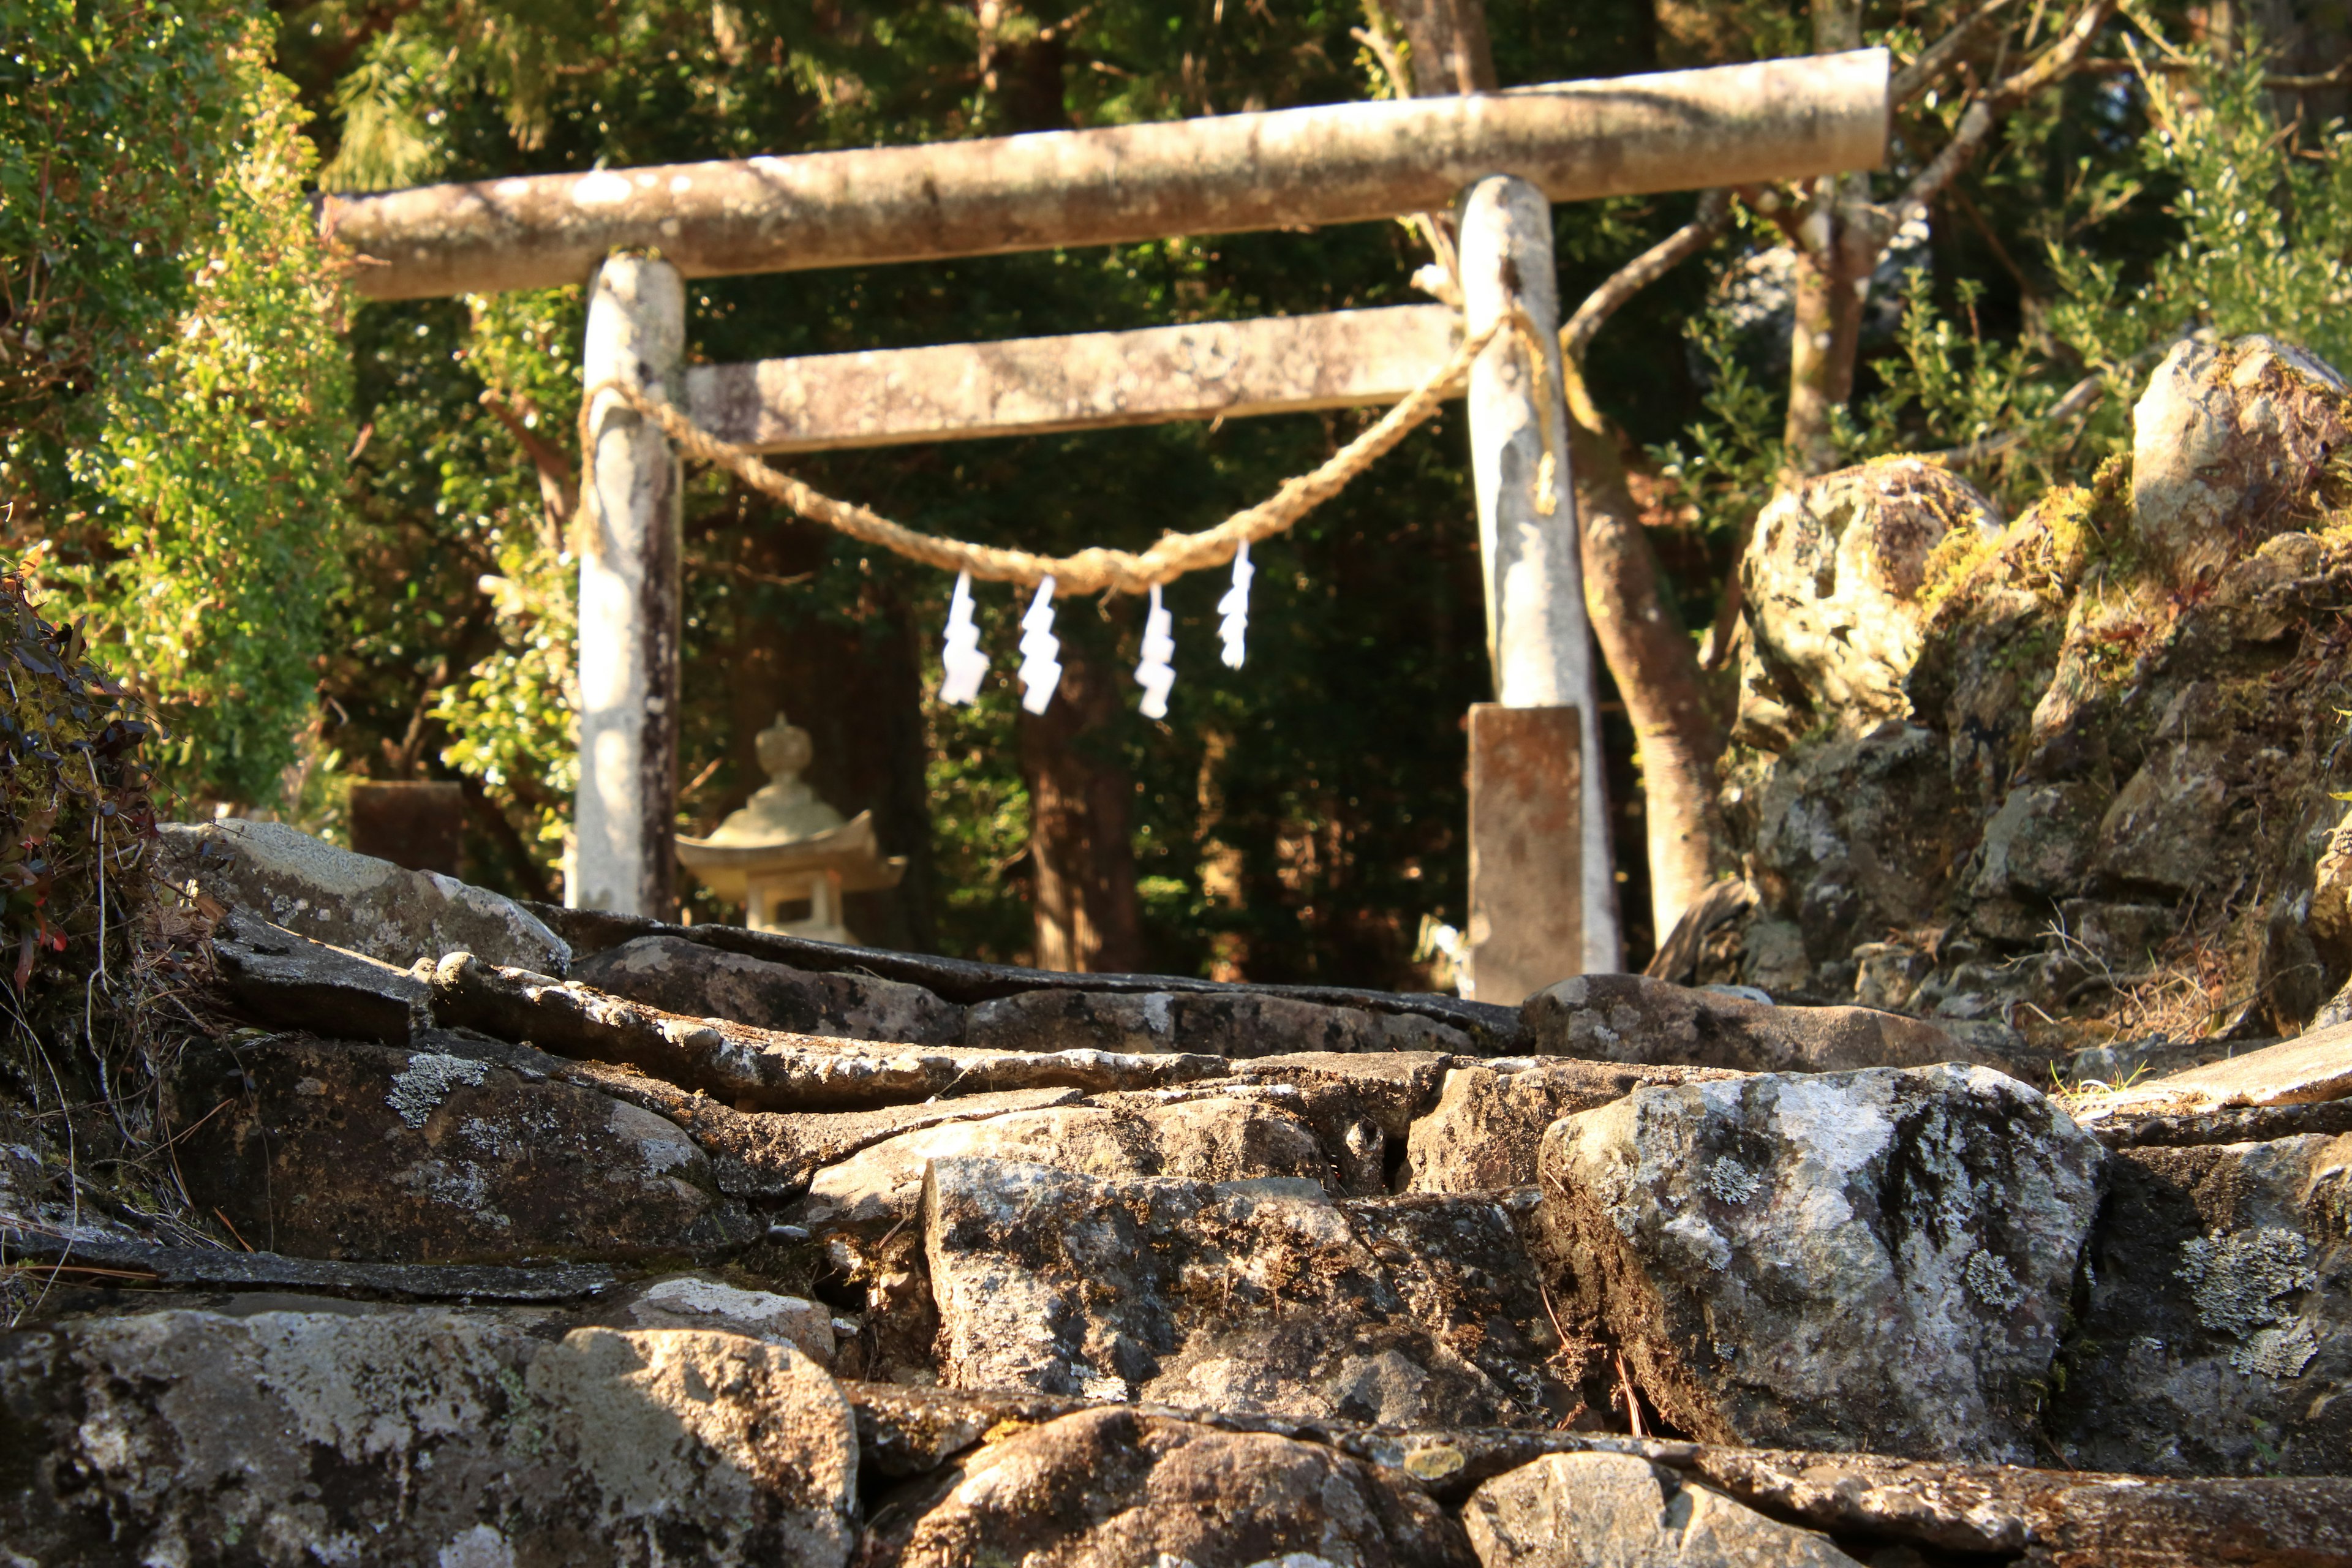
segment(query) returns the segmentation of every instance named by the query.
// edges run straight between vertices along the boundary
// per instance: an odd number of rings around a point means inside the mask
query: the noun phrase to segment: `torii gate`
[[[1394,401],[1439,370],[1463,340],[1522,309],[1547,346],[1547,374],[1530,379],[1507,331],[1473,365],[1466,392],[1496,702],[1472,710],[1470,941],[1476,995],[1507,1003],[1567,974],[1619,966],[1616,902],[1559,368],[1549,202],[1807,177],[1880,166],[1887,141],[1888,56],[1876,48],[1686,72],[963,142],[489,181],[327,199],[321,225],[361,258],[355,288],[384,300],[591,282],[583,384],[619,380],[674,404],[720,439],[774,453],[1289,412]],[[1463,312],[1433,306],[686,368],[684,279],[949,258],[1381,219],[1457,207]],[[579,596],[580,772],[569,904],[632,913],[663,913],[671,900],[679,688],[681,475],[661,432],[608,391],[588,411],[597,473]],[[1552,506],[1539,508],[1534,484],[1544,450],[1555,451]]]

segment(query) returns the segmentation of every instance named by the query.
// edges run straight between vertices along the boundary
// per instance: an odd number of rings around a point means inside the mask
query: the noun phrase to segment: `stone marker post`
[[[1512,1004],[1536,989],[1575,973],[1617,970],[1622,955],[1597,711],[1593,646],[1586,611],[1558,342],[1559,309],[1549,203],[1533,184],[1500,174],[1473,184],[1463,202],[1459,245],[1466,331],[1475,336],[1516,309],[1525,312],[1545,361],[1540,384],[1532,374],[1526,336],[1506,329],[1481,355],[1469,374],[1468,415],[1484,569],[1490,648],[1499,707],[1574,710],[1555,723],[1493,727],[1488,750],[1471,773],[1474,793],[1484,778],[1512,779],[1511,802],[1473,800],[1474,836],[1533,846],[1541,835],[1506,828],[1497,813],[1520,809],[1577,835],[1575,853],[1524,854],[1499,865],[1486,858],[1473,883],[1470,916],[1471,977],[1477,1000]],[[1523,741],[1542,749],[1558,742],[1559,723],[1576,725],[1580,766],[1572,772],[1541,768],[1539,755],[1509,763],[1497,750]],[[1528,913],[1563,900],[1578,904],[1577,920],[1546,921],[1559,951],[1531,948]],[[1529,792],[1546,779],[1558,800]]]
[[[662,433],[607,390],[592,404],[588,437],[596,458],[581,550],[578,632],[580,776],[575,802],[574,843],[564,895],[568,906],[667,919],[672,908],[681,616],[681,466]],[[584,387],[619,379],[671,400],[680,399],[685,305],[682,279],[674,266],[647,257],[615,254],[603,262],[592,289],[585,331]]]

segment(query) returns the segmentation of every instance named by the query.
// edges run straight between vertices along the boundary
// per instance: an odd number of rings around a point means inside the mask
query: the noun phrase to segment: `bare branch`
[[[480,396],[480,402],[509,431],[534,464],[541,494],[543,512],[542,542],[553,552],[560,551],[563,527],[577,509],[577,489],[572,465],[565,453],[529,426],[515,407],[495,389],[486,389]]]
[[[2069,30],[2034,62],[2001,81],[1968,107],[1951,140],[1918,175],[1889,213],[1889,234],[1924,214],[1931,200],[1959,174],[1986,140],[2001,115],[2073,71],[2114,9],[2117,0],[2090,0]]]
[[[1727,192],[1714,189],[1702,195],[1695,219],[1616,271],[1583,300],[1559,332],[1562,353],[1572,364],[1581,365],[1591,339],[1605,321],[1633,296],[1688,258],[1709,246],[1730,226],[1731,209]]]
[[[2039,426],[2060,423],[2088,411],[2103,399],[2105,390],[2106,375],[2095,373],[2079,382],[2043,415],[2026,424],[1954,447],[1917,454],[1955,465],[1964,465],[1990,458],[2023,443]]]
[[[1895,72],[1889,81],[1888,97],[1890,109],[1899,108],[1919,95],[1953,67],[1987,27],[2016,5],[2016,0],[1990,0],[1926,49],[1909,65]]]

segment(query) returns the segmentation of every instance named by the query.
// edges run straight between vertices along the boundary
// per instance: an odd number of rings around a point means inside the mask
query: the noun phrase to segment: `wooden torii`
[[[509,179],[327,198],[321,225],[360,258],[353,284],[374,299],[414,298],[591,282],[583,384],[616,380],[674,404],[719,438],[772,454],[1392,403],[1441,368],[1464,339],[1522,310],[1548,348],[1540,379],[1506,331],[1476,360],[1465,384],[1496,700],[1472,711],[1470,947],[1476,995],[1507,1003],[1567,974],[1619,966],[1618,921],[1559,365],[1550,202],[1794,179],[1880,166],[1887,139],[1888,56],[1875,49],[1651,76],[952,142]],[[1458,215],[1462,314],[1437,305],[730,364],[684,366],[685,278],[875,264],[1372,220],[1451,208]],[[568,903],[632,913],[666,912],[672,897],[681,618],[679,460],[659,430],[608,390],[587,411],[595,467],[579,589],[580,773]],[[1545,450],[1557,453],[1546,507],[1534,488]]]

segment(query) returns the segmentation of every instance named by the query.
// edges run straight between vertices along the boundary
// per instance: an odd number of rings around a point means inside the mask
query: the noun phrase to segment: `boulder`
[[[1668,1421],[1706,1441],[1883,1452],[1927,1458],[2025,1462],[2098,1197],[2105,1152],[2043,1096],[1989,1069],[1948,1066],[1643,1088],[1614,1104],[1564,1118],[1545,1135],[1540,1163],[1545,1225],[1567,1266],[1566,1290],[1619,1342],[1637,1383]]]
[[[171,1081],[177,1166],[200,1213],[220,1212],[252,1247],[317,1258],[392,1262],[504,1261],[530,1258],[619,1258],[709,1252],[749,1242],[761,1228],[746,1209],[717,1194],[709,1162],[675,1122],[590,1089],[540,1076],[526,1056],[506,1066],[460,1037],[425,1035],[412,1049],[284,1034],[187,1051]]]
[[[854,1540],[857,1447],[851,1412],[829,1376],[797,1349],[716,1332],[579,1329],[550,1342],[499,1316],[434,1309],[362,1309],[326,1303],[239,1316],[175,1310],[0,1336],[0,1403],[11,1437],[0,1495],[0,1535],[14,1561],[45,1563],[436,1563],[453,1568],[526,1563],[845,1564]]]
[[[1738,1076],[1709,1068],[1645,1067],[1548,1058],[1498,1058],[1447,1070],[1435,1106],[1412,1124],[1407,1142],[1406,1182],[1408,1190],[1419,1193],[1465,1193],[1530,1186],[1536,1183],[1541,1135],[1559,1118],[1612,1102],[1644,1085],[1703,1081]]]
[[[967,1010],[965,1045],[1025,1051],[1056,1051],[1083,1048],[1129,1052],[1176,1051],[1244,1058],[1297,1053],[1402,1051],[1469,1052],[1475,1044],[1466,1032],[1413,1013],[1382,1013],[1250,992],[1118,994],[1055,989],[1026,992],[976,1004]]]
[[[2049,1425],[2067,1462],[2088,1468],[2174,1475],[2352,1474],[2352,1135],[2308,1135],[2266,1142],[2122,1151],[2112,1163],[2113,1194],[2095,1244],[2088,1301],[2067,1352]]]
[[[1307,1183],[1272,1181],[1213,1184],[1149,1178],[1108,1180],[1032,1163],[944,1157],[931,1162],[923,1199],[926,1251],[939,1314],[940,1380],[955,1388],[1013,1388],[1223,1410],[1421,1426],[1551,1425],[1571,1401],[1547,1363],[1560,1344],[1544,1317],[1540,1289],[1507,1215],[1489,1200],[1422,1198],[1411,1213],[1386,1212],[1379,1199],[1339,1204]],[[1501,1346],[1525,1346],[1530,1361],[1500,1382],[1472,1359],[1490,1332]],[[1412,1235],[1454,1232],[1448,1250],[1417,1256]]]
[[[192,889],[223,904],[247,908],[289,931],[404,968],[457,951],[472,952],[489,963],[561,977],[570,966],[571,949],[539,920],[512,900],[436,873],[410,871],[386,861],[336,847],[281,823],[226,819],[197,825],[159,824],[159,879],[185,891]]]
[[[2219,344],[2183,341],[2159,364],[2133,411],[2132,504],[2137,536],[2177,584],[2212,578],[2225,565],[2273,534],[2294,529],[2318,514],[2319,482],[2329,457],[2352,442],[2352,424],[2346,419],[2347,384],[2330,366],[2299,349],[2258,334]]]
[[[1777,1006],[1719,991],[1685,988],[1635,974],[1593,974],[1570,978],[1537,994],[1523,1004],[1523,1044],[1535,1053],[1658,1067],[1705,1067],[1748,1072],[1823,1072],[1877,1067],[1904,1067],[1969,1058],[1972,1053],[1931,1022],[1864,1008]]]
[[[651,936],[629,942],[581,961],[571,976],[613,994],[688,1016],[714,1017],[764,1029],[849,1039],[929,1045],[959,1045],[964,1034],[963,1010],[921,987],[855,973],[814,973],[667,936]]]
[[[1601,1564],[1675,1564],[1678,1568],[1862,1568],[1822,1534],[1771,1520],[1713,1489],[1633,1454],[1581,1453],[1552,1455],[1484,1483],[1463,1509],[1463,1521],[1482,1568],[1589,1568]]]
[[[1254,1568],[1267,1563],[1299,1568],[1476,1568],[1459,1526],[1403,1478],[1316,1445],[1270,1434],[1234,1432],[1118,1409],[1080,1411],[1015,1434],[965,1459],[932,1491],[937,1500],[908,1526],[874,1531],[862,1560],[875,1568],[964,1568],[972,1563],[1019,1563],[1024,1568]]]
[[[1825,721],[1850,733],[1911,714],[1905,683],[1920,652],[1931,556],[1984,549],[1997,538],[2003,524],[1992,503],[1962,479],[1923,458],[1893,457],[1827,475],[1778,496],[1758,516],[1740,568],[1749,637],[1742,661],[1738,738],[1771,751],[1782,750]],[[1964,547],[1946,546],[1947,535],[1962,534]]]
[[[966,1156],[1027,1162],[1108,1179],[1156,1175],[1214,1182],[1273,1177],[1319,1184],[1327,1170],[1322,1150],[1312,1130],[1265,1092],[1243,1090],[1157,1103],[1084,1104],[1006,1113],[982,1120],[939,1122],[883,1140],[814,1174],[806,1197],[789,1211],[793,1220],[813,1226],[890,1225],[913,1215],[920,1205],[926,1167],[934,1159]]]

